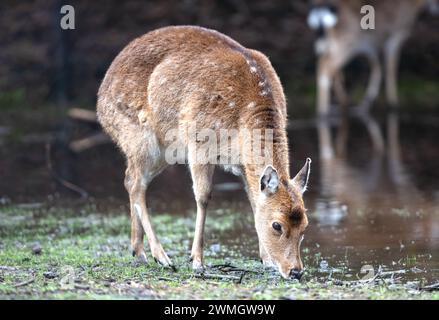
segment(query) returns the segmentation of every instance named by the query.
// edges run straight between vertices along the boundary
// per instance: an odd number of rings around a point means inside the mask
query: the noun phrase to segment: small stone
[[[35,243],[32,248],[32,250],[33,254],[38,255],[40,255],[42,252],[42,248],[40,244],[41,243]]]
[[[50,271],[46,271],[48,272],[44,272],[43,274],[46,279],[54,279],[58,277],[58,274],[54,272]]]

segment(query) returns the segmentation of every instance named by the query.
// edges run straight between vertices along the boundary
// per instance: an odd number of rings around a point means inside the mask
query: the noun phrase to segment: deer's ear
[[[268,165],[264,170],[263,174],[261,175],[260,182],[260,191],[267,195],[271,195],[277,192],[279,185],[279,177],[277,171],[270,165]]]
[[[299,189],[302,194],[306,191],[309,178],[310,171],[311,159],[307,158],[305,165],[302,168],[292,180],[292,183]]]

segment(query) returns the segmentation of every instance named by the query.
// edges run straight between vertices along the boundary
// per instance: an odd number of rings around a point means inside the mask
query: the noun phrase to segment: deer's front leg
[[[212,188],[212,180],[214,169],[214,165],[198,165],[190,164],[191,175],[193,182],[193,188],[196,201],[197,209],[195,232],[191,253],[191,258],[194,270],[199,271],[203,269],[203,254],[204,234],[204,230],[206,215],[206,211],[208,202]]]

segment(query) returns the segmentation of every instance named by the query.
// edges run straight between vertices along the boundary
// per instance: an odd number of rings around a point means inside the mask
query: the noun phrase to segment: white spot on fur
[[[249,108],[253,108],[257,105],[256,104],[255,102],[251,102],[246,106]]]
[[[139,122],[142,124],[142,123],[146,122],[147,118],[146,112],[143,110],[141,110],[138,115]]]
[[[160,85],[164,85],[166,83],[167,79],[166,77],[160,77],[159,82]]]
[[[261,87],[265,86],[265,81],[261,81],[257,84]]]
[[[250,67],[250,72],[252,73],[256,73],[257,72],[257,68],[253,66]]]
[[[230,102],[229,105],[228,103],[229,107],[234,108],[236,105],[234,101]]]

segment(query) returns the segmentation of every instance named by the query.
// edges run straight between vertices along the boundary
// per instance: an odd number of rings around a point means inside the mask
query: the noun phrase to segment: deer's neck
[[[268,134],[268,140],[265,134],[261,134],[261,153],[259,154],[252,152],[251,154],[247,154],[243,166],[246,181],[248,190],[250,196],[258,194],[260,187],[260,178],[266,166],[270,165],[274,167],[277,171],[281,181],[286,181],[290,180],[289,167],[288,146],[285,129],[272,129],[272,139]],[[260,154],[264,155],[261,160]]]

